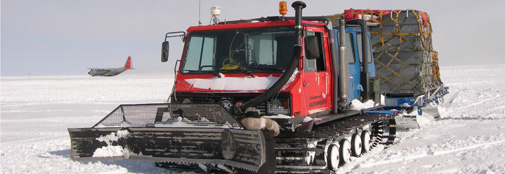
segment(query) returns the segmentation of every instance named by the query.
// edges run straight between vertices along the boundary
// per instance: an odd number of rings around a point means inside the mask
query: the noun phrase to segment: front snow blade
[[[123,159],[146,160],[160,162],[194,164],[220,164],[253,171],[257,171],[261,165],[265,162],[265,143],[263,135],[260,130],[227,129],[211,128],[187,128],[157,127],[131,128],[68,128],[71,139],[71,158],[74,160],[106,160]]]
[[[122,159],[132,159],[171,163],[225,165],[255,171],[265,162],[265,142],[261,130],[245,130],[237,120],[219,104],[189,104],[155,103],[153,104],[134,104],[120,105],[91,128],[69,128],[71,143],[71,159],[76,160],[99,160]]]
[[[438,118],[440,117],[440,115],[438,111],[437,105],[431,106],[433,105],[428,105],[424,107],[422,107],[422,110],[416,107],[409,113],[405,113],[398,115],[400,116],[395,117],[396,122],[399,129],[416,129],[424,127],[429,124],[433,122]]]
[[[395,117],[395,120],[399,129],[416,129],[424,127],[429,124],[435,121],[435,118],[430,115],[426,114],[422,114],[424,115],[402,115]]]
[[[68,130],[70,135],[71,143],[71,150],[70,155],[73,160],[83,160],[93,158],[96,160],[103,159],[124,159],[123,153],[123,149],[126,145],[124,138],[118,139],[117,132],[121,131],[121,128],[69,128]]]
[[[410,116],[406,115],[404,116],[399,116],[395,117],[395,120],[397,124],[397,128],[402,129],[417,129],[421,127],[418,121],[417,115],[414,115]]]

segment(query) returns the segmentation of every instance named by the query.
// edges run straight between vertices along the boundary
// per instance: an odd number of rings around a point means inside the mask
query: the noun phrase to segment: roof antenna
[[[199,22],[198,20],[199,25],[203,24],[201,22],[201,0],[199,0]]]

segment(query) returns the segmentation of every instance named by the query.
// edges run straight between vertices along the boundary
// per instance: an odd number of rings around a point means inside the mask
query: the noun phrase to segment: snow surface
[[[155,167],[152,162],[126,160],[126,161],[79,162],[70,160],[70,143],[67,128],[88,127],[92,126],[120,104],[165,102],[172,88],[172,76],[155,74],[124,74],[114,77],[66,76],[36,77],[1,77],[1,123],[0,142],[1,173],[189,173],[182,171],[168,171]],[[487,65],[485,66],[453,66],[441,67],[441,73],[444,84],[450,87],[450,92],[445,98],[445,103],[440,109],[441,119],[420,129],[399,131],[395,144],[381,151],[381,147],[359,158],[352,158],[351,162],[337,172],[342,173],[481,173],[486,174],[505,173],[505,91],[505,65]]]

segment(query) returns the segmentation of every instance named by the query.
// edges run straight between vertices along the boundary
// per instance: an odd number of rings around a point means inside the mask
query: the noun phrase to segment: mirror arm
[[[166,33],[164,41],[162,44],[162,49],[161,60],[162,62],[166,62],[168,61],[169,53],[169,42],[167,40],[168,38],[173,37],[181,37],[183,43],[186,37],[186,32],[184,31],[178,31],[176,32],[170,32]]]

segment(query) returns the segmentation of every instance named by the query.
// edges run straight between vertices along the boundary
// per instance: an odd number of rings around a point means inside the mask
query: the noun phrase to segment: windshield
[[[189,36],[184,55],[182,66],[182,73],[214,73],[218,72],[227,73],[238,73],[243,72],[247,73],[254,72],[280,72],[287,68],[294,48],[295,34],[291,27],[278,27],[274,28],[264,28],[244,29],[209,31],[198,31],[192,32]]]

